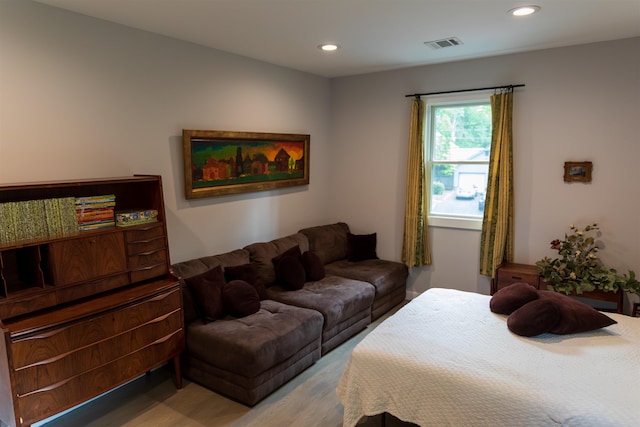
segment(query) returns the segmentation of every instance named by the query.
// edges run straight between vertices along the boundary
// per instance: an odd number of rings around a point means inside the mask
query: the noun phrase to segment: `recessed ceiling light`
[[[320,49],[326,52],[331,52],[335,51],[339,49],[339,45],[334,43],[325,43],[327,44],[322,44],[317,47]]]
[[[508,14],[510,14],[514,16],[527,16],[537,12],[541,9],[541,7],[536,5],[526,5],[528,6],[523,6],[512,9],[508,11]]]

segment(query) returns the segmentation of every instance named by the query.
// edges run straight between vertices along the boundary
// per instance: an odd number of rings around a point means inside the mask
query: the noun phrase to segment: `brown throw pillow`
[[[275,268],[277,265],[284,257],[292,256],[300,260],[301,254],[302,256],[301,251],[299,246],[297,245],[286,250],[286,251],[272,259],[272,262]]]
[[[275,270],[277,281],[281,286],[287,290],[299,290],[304,286],[305,280],[305,270],[299,258],[294,256],[285,256],[276,265]]]
[[[609,326],[617,322],[589,305],[584,303],[564,294],[552,291],[539,291],[539,298],[551,300],[557,304],[559,308],[561,317],[558,323],[549,332],[556,334],[570,334],[594,330]]]
[[[258,293],[252,285],[242,280],[233,280],[225,285],[222,290],[222,298],[225,309],[229,314],[235,317],[244,317],[255,313],[260,310],[260,299]]]
[[[308,252],[303,253],[301,259],[306,275],[306,281],[317,281],[322,280],[325,276],[325,270],[324,265],[318,255],[310,251],[306,251]]]
[[[493,295],[490,301],[490,310],[495,313],[509,315],[524,305],[534,300],[538,299],[538,290],[530,284],[522,282],[518,282],[510,285],[499,290]]]
[[[198,275],[185,279],[187,285],[194,295],[202,319],[204,323],[218,319],[224,316],[224,312],[222,300],[222,289],[226,283],[221,266],[216,267]]]
[[[521,336],[530,337],[539,335],[550,331],[557,325],[561,318],[560,308],[555,302],[550,299],[537,299],[527,303],[514,311],[507,319],[507,327],[514,333]]]
[[[351,233],[347,233],[347,257],[348,261],[356,262],[371,259],[377,259],[376,247],[377,243],[377,234],[375,233],[363,235],[355,235]]]
[[[253,286],[258,294],[260,300],[267,299],[267,295],[266,288],[259,278],[258,267],[256,264],[246,264],[235,266],[231,266],[225,267],[224,272],[225,278],[228,283],[234,280],[241,280],[246,282]]]

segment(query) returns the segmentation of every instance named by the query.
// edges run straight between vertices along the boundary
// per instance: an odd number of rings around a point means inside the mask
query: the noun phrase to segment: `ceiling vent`
[[[426,45],[433,49],[438,49],[456,46],[464,43],[456,37],[451,37],[449,38],[439,40],[424,42]]]

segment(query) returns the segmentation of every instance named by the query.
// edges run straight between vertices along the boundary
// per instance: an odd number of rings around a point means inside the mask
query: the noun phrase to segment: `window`
[[[429,189],[429,225],[462,228],[481,229],[486,189],[491,141],[491,108],[488,95],[471,98],[467,95],[464,99],[432,100],[427,105],[427,173],[430,178]]]

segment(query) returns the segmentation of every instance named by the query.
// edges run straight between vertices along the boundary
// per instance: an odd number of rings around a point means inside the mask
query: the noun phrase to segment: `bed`
[[[629,426],[640,427],[640,319],[613,313],[606,314],[619,323],[599,330],[568,335],[543,334],[532,338],[521,337],[510,332],[506,324],[507,316],[492,313],[489,309],[490,296],[456,290],[435,288],[421,294],[379,325],[355,347],[337,388],[338,398],[344,406],[343,427],[354,427],[362,417],[388,413],[404,421],[424,426]]]

